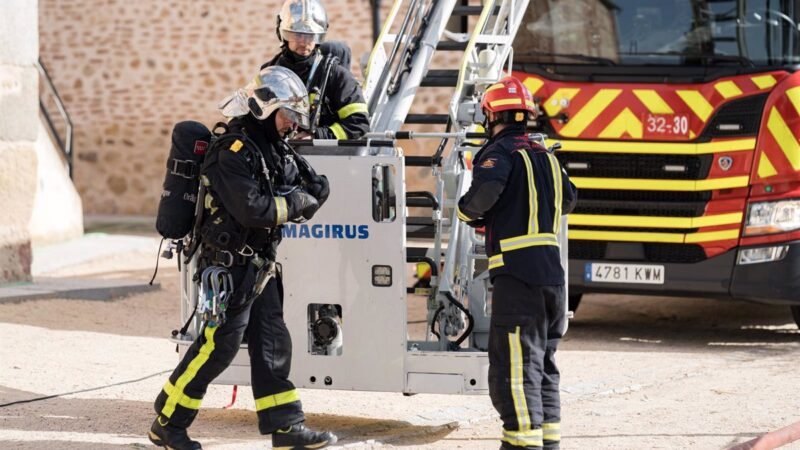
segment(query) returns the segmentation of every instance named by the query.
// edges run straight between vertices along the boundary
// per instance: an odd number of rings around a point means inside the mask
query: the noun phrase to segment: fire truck
[[[620,293],[728,298],[790,306],[794,321],[800,326],[800,74],[795,72],[800,62],[800,1],[791,0],[575,0],[569,1],[531,0],[514,41],[514,72],[532,92],[543,112],[533,128],[560,142],[558,156],[579,189],[578,208],[570,215],[569,248],[570,310],[576,310],[584,293]]]

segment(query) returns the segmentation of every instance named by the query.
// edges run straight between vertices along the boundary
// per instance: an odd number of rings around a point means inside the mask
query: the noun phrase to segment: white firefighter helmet
[[[310,125],[309,116],[309,103],[307,91],[303,83],[297,75],[289,69],[279,66],[271,66],[265,68],[246,86],[225,99],[220,103],[219,108],[226,117],[236,117],[250,113],[259,120],[263,120],[271,116],[276,110],[281,109],[296,123],[302,128],[309,129]]]
[[[328,20],[326,11],[320,0],[285,0],[278,16],[278,33],[281,40],[286,41],[294,41],[300,39],[313,39],[317,45],[323,41],[328,28]]]

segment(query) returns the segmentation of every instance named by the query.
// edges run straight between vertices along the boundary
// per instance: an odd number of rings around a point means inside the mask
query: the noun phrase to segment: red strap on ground
[[[223,409],[227,409],[232,408],[236,400],[238,385],[234,385],[233,388],[232,393],[232,397],[231,401],[228,405],[223,407]]]

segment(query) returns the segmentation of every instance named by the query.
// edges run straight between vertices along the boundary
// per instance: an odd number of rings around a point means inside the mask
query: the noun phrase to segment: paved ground
[[[563,449],[721,449],[800,420],[800,375],[797,363],[800,350],[800,335],[785,308],[702,300],[609,296],[590,296],[585,300],[558,355],[563,374]],[[163,337],[176,325],[178,312],[176,271],[167,263],[159,276],[162,289],[109,301],[53,299],[0,304],[0,404],[64,393],[70,394],[33,402],[0,407],[0,449],[81,449],[148,448],[144,434],[153,415],[150,403],[176,361],[173,347]],[[312,426],[331,428],[341,436],[343,448],[375,448],[496,449],[499,424],[487,397],[436,396],[303,390],[301,395]],[[265,449],[270,443],[257,435],[251,395],[243,388],[233,409],[221,409],[230,399],[229,387],[213,386],[192,432],[209,449]],[[38,275],[149,280],[158,240],[142,232],[124,252],[102,253],[44,267],[37,260]],[[103,231],[132,233],[138,230],[106,227]],[[409,318],[419,316],[421,311],[410,311]]]

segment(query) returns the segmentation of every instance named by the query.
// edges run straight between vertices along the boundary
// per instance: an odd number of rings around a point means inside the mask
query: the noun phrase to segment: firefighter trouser
[[[231,362],[238,351],[246,331],[251,370],[251,381],[261,434],[268,434],[304,420],[301,403],[295,387],[289,380],[292,347],[290,335],[283,319],[283,290],[280,278],[273,278],[255,300],[246,303],[245,298],[254,282],[255,268],[251,263],[244,266],[234,266],[230,270],[234,278],[235,294],[229,306],[226,320],[222,325],[214,327],[206,326],[187,352],[164,386],[155,403],[155,410],[172,424],[181,427],[189,427],[196,416],[208,386]]]
[[[533,448],[558,449],[560,441],[560,418],[559,373],[555,360],[555,353],[565,327],[565,291],[563,286],[530,286],[509,275],[501,275],[493,278],[492,309],[489,342],[489,391],[491,400],[503,423],[502,448]]]

